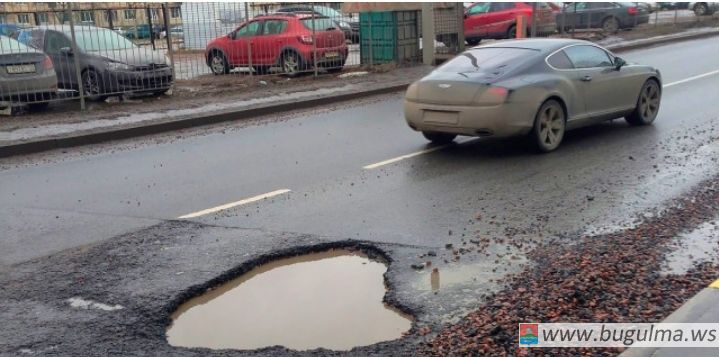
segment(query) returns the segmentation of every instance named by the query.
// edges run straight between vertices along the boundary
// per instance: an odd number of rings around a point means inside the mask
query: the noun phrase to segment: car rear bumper
[[[0,99],[23,102],[33,102],[51,99],[55,96],[58,87],[56,75],[54,71],[41,74],[32,74],[28,76],[13,78],[4,76],[0,76]]]
[[[533,115],[528,115],[523,106],[513,105],[507,103],[494,106],[474,106],[444,105],[423,103],[404,100],[404,112],[406,121],[411,128],[418,131],[429,131],[449,133],[461,135],[474,136],[508,137],[527,134],[533,126]]]
[[[343,46],[339,47],[318,48],[316,49],[317,61],[317,65],[328,66],[336,65],[340,66],[344,64],[347,58],[348,54],[348,46]],[[310,63],[307,64],[312,65],[313,53],[311,52],[304,56],[304,58],[309,58]]]

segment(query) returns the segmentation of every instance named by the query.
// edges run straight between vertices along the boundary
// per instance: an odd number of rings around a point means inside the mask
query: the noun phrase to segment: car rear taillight
[[[499,104],[504,103],[509,95],[509,91],[507,88],[496,86],[491,86],[479,94],[475,99],[475,103],[482,105],[495,105]]]
[[[627,10],[629,15],[636,15],[638,10],[637,7],[629,7]]]
[[[313,44],[313,37],[310,35],[300,35],[302,36],[298,36],[298,39],[301,43],[310,45]]]
[[[52,60],[48,57],[46,56],[43,61],[42,64],[43,68],[45,71],[52,70],[54,67]]]

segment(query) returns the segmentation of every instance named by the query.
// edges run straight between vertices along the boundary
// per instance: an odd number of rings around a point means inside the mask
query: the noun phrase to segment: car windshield
[[[330,29],[335,29],[336,27],[334,21],[328,18],[313,18],[309,17],[301,20],[302,24],[308,29],[311,30],[322,31]]]
[[[516,48],[490,47],[492,48],[480,48],[467,51],[455,57],[437,69],[438,72],[469,73],[482,71],[489,68],[495,68],[502,65],[507,66],[516,63],[538,51],[532,49]]]
[[[5,36],[0,36],[0,54],[13,54],[17,53],[38,52],[29,48],[23,44],[13,39],[9,38]]]
[[[114,31],[107,29],[98,29],[86,30],[76,32],[77,43],[80,48],[86,51],[101,51],[138,48],[131,41]]]

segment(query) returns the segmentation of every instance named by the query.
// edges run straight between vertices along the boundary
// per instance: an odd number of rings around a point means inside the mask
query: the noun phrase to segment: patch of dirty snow
[[[86,300],[82,298],[78,297],[73,297],[66,300],[69,302],[71,307],[75,308],[90,309],[97,309],[105,311],[111,311],[120,310],[124,308],[123,306],[119,305],[115,305],[113,306],[97,302],[90,300]]]

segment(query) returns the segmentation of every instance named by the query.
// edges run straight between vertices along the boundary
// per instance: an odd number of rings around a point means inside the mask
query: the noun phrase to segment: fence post
[[[678,10],[675,6],[674,15],[674,21],[673,25],[675,26],[677,25],[678,17]]]
[[[422,45],[423,63],[427,65],[434,65],[435,59],[435,28],[433,3],[422,2]]]
[[[154,51],[156,49],[155,40],[155,36],[152,21],[152,14],[151,10],[148,6],[146,9],[146,15],[149,28],[151,46]]]
[[[252,76],[253,75],[252,58],[251,37],[247,42],[248,67],[248,71],[250,76]],[[248,2],[245,2],[244,5],[245,14],[246,22],[249,23],[250,19],[250,14],[249,9]]]
[[[368,41],[369,45],[369,64],[371,68],[373,65],[373,44],[372,40],[373,36],[372,31],[372,18],[371,13],[373,12],[369,11],[371,12],[367,12],[369,18],[368,25],[369,37]]]
[[[655,10],[655,27],[659,26],[658,25],[658,20],[659,22],[658,15],[659,11]]]
[[[86,107],[84,92],[84,85],[83,85],[81,69],[79,59],[79,52],[76,39],[72,6],[73,7],[75,3],[68,2],[65,11],[65,16],[69,19],[69,23],[71,35],[71,43],[73,55],[74,66],[79,93],[80,99],[80,103],[81,111],[85,111]]]
[[[166,31],[167,53],[170,60],[170,64],[172,75],[173,80],[177,80],[174,59],[174,52],[172,48],[172,38],[170,29],[169,14],[169,3],[164,3],[162,4],[164,24]]]
[[[532,2],[532,15],[531,19],[532,23],[531,24],[530,37],[534,38],[537,34],[537,19],[538,3],[534,2]]]
[[[463,27],[464,19],[464,8],[463,3],[454,3],[458,13],[458,36],[457,34],[458,42],[458,46],[459,46],[458,50],[459,54],[465,50],[465,42],[464,25]]]
[[[314,3],[310,3],[312,11],[311,10],[312,32],[312,36],[313,42],[312,40],[313,58],[313,67],[314,77],[318,76],[317,56],[316,33],[315,26],[316,28],[315,17],[315,12]]]

